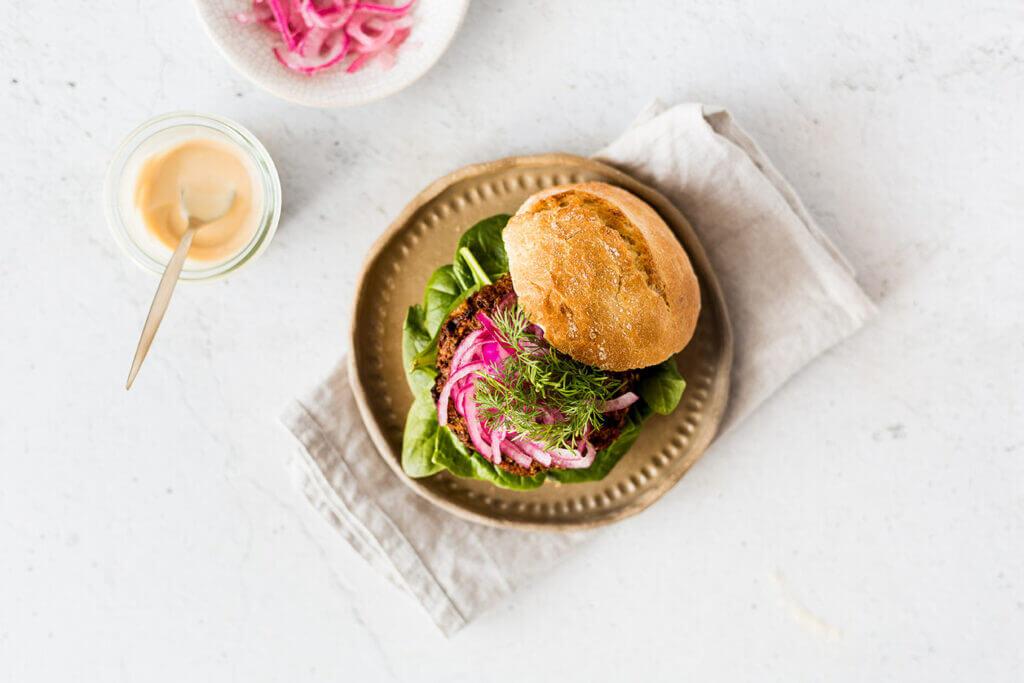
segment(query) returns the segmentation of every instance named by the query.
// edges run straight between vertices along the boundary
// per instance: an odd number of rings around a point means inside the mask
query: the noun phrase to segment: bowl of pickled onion
[[[337,107],[354,106],[377,100],[402,90],[428,71],[440,58],[456,34],[470,0],[243,0],[195,0],[197,11],[209,35],[231,65],[257,85],[276,96],[295,103],[316,107]]]

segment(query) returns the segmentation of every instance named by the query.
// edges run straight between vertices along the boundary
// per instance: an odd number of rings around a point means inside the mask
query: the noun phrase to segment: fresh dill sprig
[[[494,312],[491,316],[499,335],[512,349],[512,355],[504,360],[500,373],[490,374],[480,373],[476,383],[475,399],[489,430],[501,426],[542,444],[547,448],[572,448],[586,431],[599,428],[604,418],[599,406],[622,392],[625,384],[623,380],[559,353],[533,332],[525,313],[517,303]]]

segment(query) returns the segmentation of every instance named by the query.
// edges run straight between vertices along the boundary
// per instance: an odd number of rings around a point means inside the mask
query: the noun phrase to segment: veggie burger
[[[648,204],[622,188],[591,182],[550,188],[529,198],[514,216],[498,215],[481,221],[461,236],[453,263],[440,267],[429,279],[423,302],[409,308],[403,335],[403,358],[415,400],[406,421],[401,466],[412,477],[430,476],[442,470],[512,489],[534,489],[548,478],[565,483],[602,479],[635,442],[644,421],[654,413],[667,414],[676,409],[686,385],[673,358],[692,339],[700,309],[699,285],[687,255],[664,221]]]

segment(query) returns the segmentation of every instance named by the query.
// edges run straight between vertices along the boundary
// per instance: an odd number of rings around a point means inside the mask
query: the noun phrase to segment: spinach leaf
[[[451,308],[453,303],[465,289],[456,278],[454,274],[454,268],[450,263],[435,270],[428,281],[423,303],[425,327],[431,336],[436,335],[439,328]]]
[[[456,254],[456,262],[461,262],[457,259],[462,259],[461,263],[465,263],[469,269],[477,285],[484,286],[493,284],[493,280],[488,276],[486,272],[474,256],[472,251],[467,247],[461,247]]]
[[[527,490],[539,487],[545,479],[544,472],[529,477],[510,473],[487,461],[475,451],[471,451],[447,428],[441,427],[438,432],[437,448],[434,454],[434,462],[460,477],[484,480],[503,488],[517,490]]]
[[[413,478],[431,476],[444,468],[434,462],[433,456],[436,449],[439,429],[435,405],[430,390],[435,381],[437,370],[433,365],[414,366],[414,358],[432,343],[432,335],[426,330],[424,308],[417,304],[408,310],[403,331],[403,361],[409,386],[414,396],[414,401],[407,416],[403,437],[401,459],[402,469]]]
[[[431,335],[429,343],[425,346],[412,358],[411,363],[406,366],[407,373],[423,367],[434,367],[436,360],[437,347],[439,340],[438,330],[430,331],[427,327],[427,333]],[[460,305],[471,295],[476,292],[478,288],[474,285],[469,289],[464,291],[455,298],[451,303],[449,307],[441,317],[442,322]]]
[[[499,214],[480,221],[464,233],[458,242],[453,269],[454,276],[465,290],[475,284],[481,286],[489,283],[481,281],[479,274],[474,274],[465,258],[460,255],[462,249],[468,249],[484,273],[491,281],[508,271],[508,261],[501,233],[511,216],[504,214]]]
[[[428,391],[433,384],[437,373],[435,368],[431,365],[414,365],[415,358],[426,348],[430,346],[433,337],[426,327],[423,307],[415,305],[408,310],[403,329],[403,366],[405,370],[408,384],[414,395],[418,396],[424,390]]]
[[[550,478],[561,483],[575,483],[600,480],[604,478],[634,444],[639,436],[643,424],[651,414],[649,408],[638,406],[633,408],[628,415],[626,423],[618,438],[607,447],[597,453],[593,465],[585,469],[552,470],[547,473]]]
[[[662,363],[649,369],[641,379],[637,392],[650,409],[659,414],[664,415],[671,414],[677,407],[687,384],[678,371],[674,355]]]
[[[435,474],[443,469],[442,465],[435,463],[434,458],[440,429],[437,420],[436,410],[428,390],[427,392],[419,394],[408,412],[403,438],[401,460],[403,471],[411,477],[418,478]]]

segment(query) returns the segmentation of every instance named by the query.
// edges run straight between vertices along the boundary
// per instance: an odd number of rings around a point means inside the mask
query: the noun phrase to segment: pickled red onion
[[[342,0],[253,0],[250,12],[237,13],[234,18],[241,24],[259,23],[278,34],[284,43],[271,48],[275,58],[287,68],[310,76],[342,62],[349,56],[354,56],[346,69],[350,74],[359,71],[375,58],[385,70],[393,65],[398,47],[404,43],[410,34],[411,20],[409,14],[415,0],[398,5]]]
[[[568,469],[578,469],[590,467],[596,459],[596,448],[590,441],[591,430],[587,428],[573,449],[547,449],[541,444],[509,431],[500,421],[493,430],[481,414],[475,400],[475,384],[479,376],[500,373],[503,367],[502,361],[512,354],[512,350],[501,336],[491,319],[484,312],[477,312],[476,319],[482,328],[470,332],[457,346],[449,363],[449,376],[438,397],[437,411],[439,425],[446,426],[449,420],[449,404],[465,420],[471,445],[484,459],[496,465],[500,464],[503,456],[525,468],[531,468],[535,462],[541,466]],[[602,404],[602,412],[611,412],[627,408],[640,399],[634,392],[627,392]],[[552,422],[565,418],[558,410],[546,409],[541,422]]]
[[[289,24],[289,11],[286,9],[282,0],[266,0],[271,11],[278,31],[283,38],[289,51],[295,51],[298,41],[295,34]],[[284,0],[285,4],[288,1]]]
[[[531,457],[516,446],[513,442],[506,439],[501,442],[501,446],[502,452],[515,462],[523,467],[530,468],[533,463]]]
[[[606,413],[621,410],[630,406],[634,403],[639,400],[639,396],[633,392],[627,392],[613,399],[609,400],[601,404],[600,411]]]
[[[552,463],[552,459],[551,455],[537,444],[528,440],[522,440],[519,444],[530,456],[544,466],[550,466]]]
[[[393,23],[373,18],[367,19],[361,16],[355,17],[346,27],[346,32],[356,43],[353,47],[359,53],[374,53],[379,51],[388,44],[394,36],[396,30]],[[367,34],[367,29],[374,31],[376,35]]]
[[[478,312],[476,315],[476,320],[481,324],[488,335],[495,339],[500,339],[499,333],[492,320],[484,312]]]
[[[443,426],[447,425],[447,418],[448,400],[454,386],[461,380],[469,377],[485,367],[484,363],[478,362],[469,364],[452,373],[443,388],[439,396],[438,403],[438,419],[439,425]]]
[[[349,39],[347,35],[337,33],[327,36],[323,36],[323,29],[315,29],[307,34],[300,43],[295,51],[289,51],[285,52],[275,47],[273,51],[275,58],[286,67],[310,75],[327,68],[343,60],[348,51]],[[330,44],[325,54],[320,53],[329,40]],[[307,47],[306,42],[313,42],[314,44]],[[312,54],[307,57],[307,52]]]
[[[580,469],[590,467],[593,463],[596,457],[596,448],[588,441],[584,443],[586,454],[581,456],[580,453],[565,449],[552,449],[550,452],[553,463],[559,467],[567,469]]]
[[[343,29],[357,8],[355,4],[350,4],[339,8],[333,4],[325,9],[318,9],[312,0],[301,0],[299,6],[301,15],[307,26],[337,30]]]
[[[376,3],[360,2],[355,3],[356,9],[387,14],[393,14],[401,16],[406,14],[413,4],[415,0],[410,0],[405,5],[399,6],[393,6]]]
[[[491,434],[490,443],[490,453],[494,462],[500,462],[501,454],[501,444],[505,437],[506,432],[504,428],[495,429]]]
[[[450,368],[457,368],[462,365],[464,358],[468,353],[472,352],[473,348],[485,333],[484,330],[475,330],[468,335],[460,344],[453,355],[450,364]]]
[[[471,388],[466,396],[466,413],[465,418],[470,437],[471,442],[476,450],[482,455],[496,464],[501,460],[500,451],[496,457],[491,450],[490,445],[484,440],[483,431],[480,423],[476,405],[472,395],[473,391]]]

